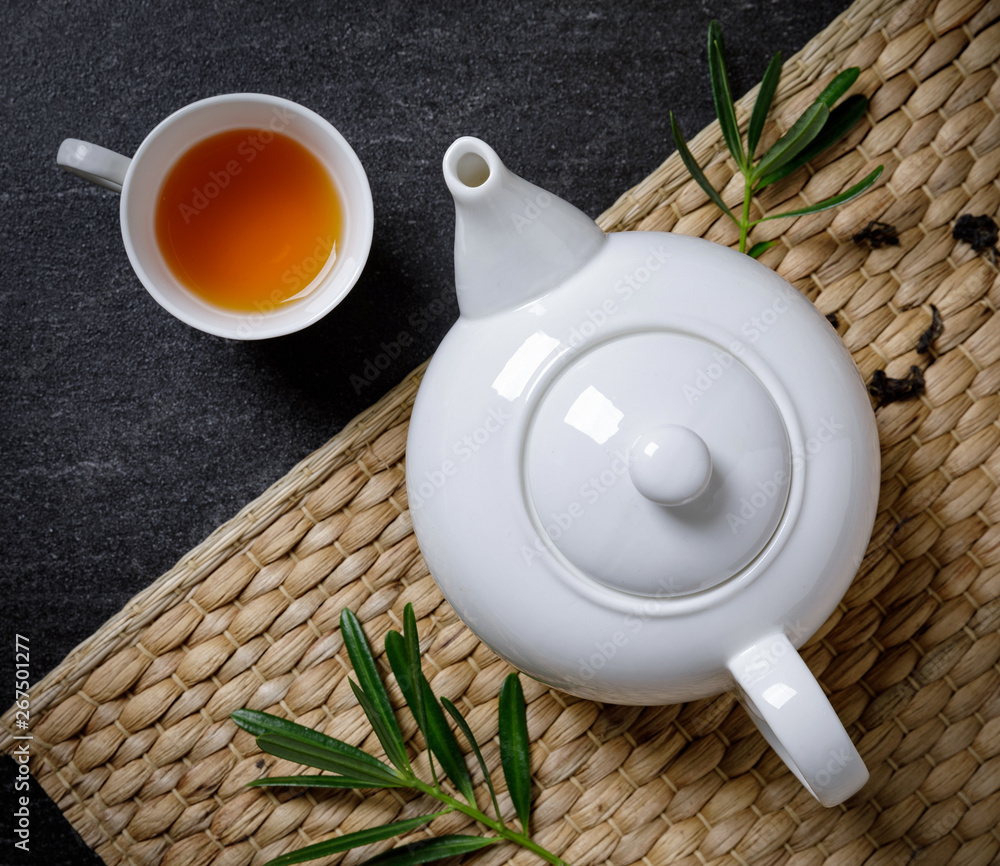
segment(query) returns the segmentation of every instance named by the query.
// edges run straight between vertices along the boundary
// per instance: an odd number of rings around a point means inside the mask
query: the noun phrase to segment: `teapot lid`
[[[780,524],[788,499],[792,472],[792,451],[782,415],[767,388],[738,357],[694,333],[659,330],[624,334],[584,351],[538,394],[522,449],[522,474],[526,500],[539,537],[570,570],[610,588],[637,596],[667,598],[687,595],[714,587],[737,575],[762,552]]]

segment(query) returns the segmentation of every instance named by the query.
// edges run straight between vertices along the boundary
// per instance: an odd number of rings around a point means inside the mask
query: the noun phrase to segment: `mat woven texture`
[[[1000,321],[997,267],[950,234],[960,213],[997,215],[1000,198],[1000,0],[911,0],[902,4],[860,0],[786,64],[769,141],[804,109],[834,72],[854,64],[863,70],[854,89],[871,97],[868,119],[834,153],[760,195],[758,208],[773,212],[832,195],[883,163],[887,168],[877,188],[840,210],[760,225],[754,240],[780,239],[762,258],[839,322],[839,331],[867,381],[877,368],[902,377],[915,364],[926,371],[926,395],[877,409],[883,469],[879,514],[868,554],[842,605],[803,650],[872,772],[867,787],[842,807],[824,809],[810,797],[767,745],[732,696],[661,708],[621,708],[577,700],[525,679],[536,806],[533,828],[540,842],[574,864],[795,864],[989,864],[1000,862]],[[355,610],[376,647],[413,602],[434,690],[464,706],[491,767],[499,765],[496,731],[497,693],[508,668],[467,630],[440,596],[411,534],[403,467],[407,423],[421,369],[201,544],[73,653],[32,691],[34,774],[83,837],[107,863],[241,866],[258,863],[313,841],[414,814],[426,804],[392,793],[244,789],[249,780],[294,769],[262,753],[227,718],[240,706],[267,709],[379,752],[348,685],[348,662],[337,624],[342,608]],[[600,218],[606,230],[670,230],[735,244],[737,233],[686,174],[675,155]],[[716,124],[692,140],[692,149],[731,205],[742,198]],[[850,238],[874,218],[899,228],[899,245],[873,249]],[[539,862],[517,848],[500,847],[468,859],[478,863]],[[915,351],[934,304],[945,330],[925,355]],[[452,814],[429,825],[434,833],[476,830]],[[13,716],[7,712],[0,748],[10,751]],[[412,726],[403,729],[415,751],[423,747]],[[329,860],[356,864],[363,856],[355,851]],[[737,107],[745,125],[753,94]]]

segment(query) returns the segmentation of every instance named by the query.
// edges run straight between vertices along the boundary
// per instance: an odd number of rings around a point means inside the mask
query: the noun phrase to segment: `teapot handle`
[[[819,684],[785,634],[777,633],[763,638],[729,659],[728,667],[736,682],[741,699],[762,734],[811,794],[825,806],[836,806],[858,791],[869,780],[868,770]]]

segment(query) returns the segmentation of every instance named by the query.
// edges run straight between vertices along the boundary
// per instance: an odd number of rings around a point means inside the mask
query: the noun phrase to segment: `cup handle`
[[[743,703],[765,738],[811,794],[826,807],[835,806],[857,792],[869,779],[868,770],[822,689],[785,634],[779,633],[763,638],[730,659],[728,665]]]
[[[121,193],[124,180],[131,159],[115,152],[97,145],[77,139],[66,139],[60,145],[57,156],[57,164],[70,172],[98,185],[116,192]]]

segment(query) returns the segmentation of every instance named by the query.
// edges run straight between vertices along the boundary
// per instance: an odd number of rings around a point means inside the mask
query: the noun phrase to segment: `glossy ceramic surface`
[[[864,384],[836,333],[810,303],[776,274],[748,257],[702,240],[671,234],[630,233],[592,239],[593,222],[565,221],[554,197],[525,217],[525,203],[539,203],[538,189],[508,173],[488,146],[462,138],[444,159],[449,186],[463,183],[456,161],[470,152],[487,166],[455,197],[460,219],[456,247],[462,316],[434,356],[414,406],[407,452],[408,495],[417,538],[434,577],[457,612],[484,641],[519,669],[559,689],[604,702],[647,704],[686,701],[736,687],[770,741],[822,802],[838,802],[868,774],[831,707],[794,649],[818,628],[837,604],[861,562],[875,516],[879,476],[879,441]],[[511,264],[476,271],[467,251],[484,242],[480,228]],[[530,298],[521,273],[532,270]]]

